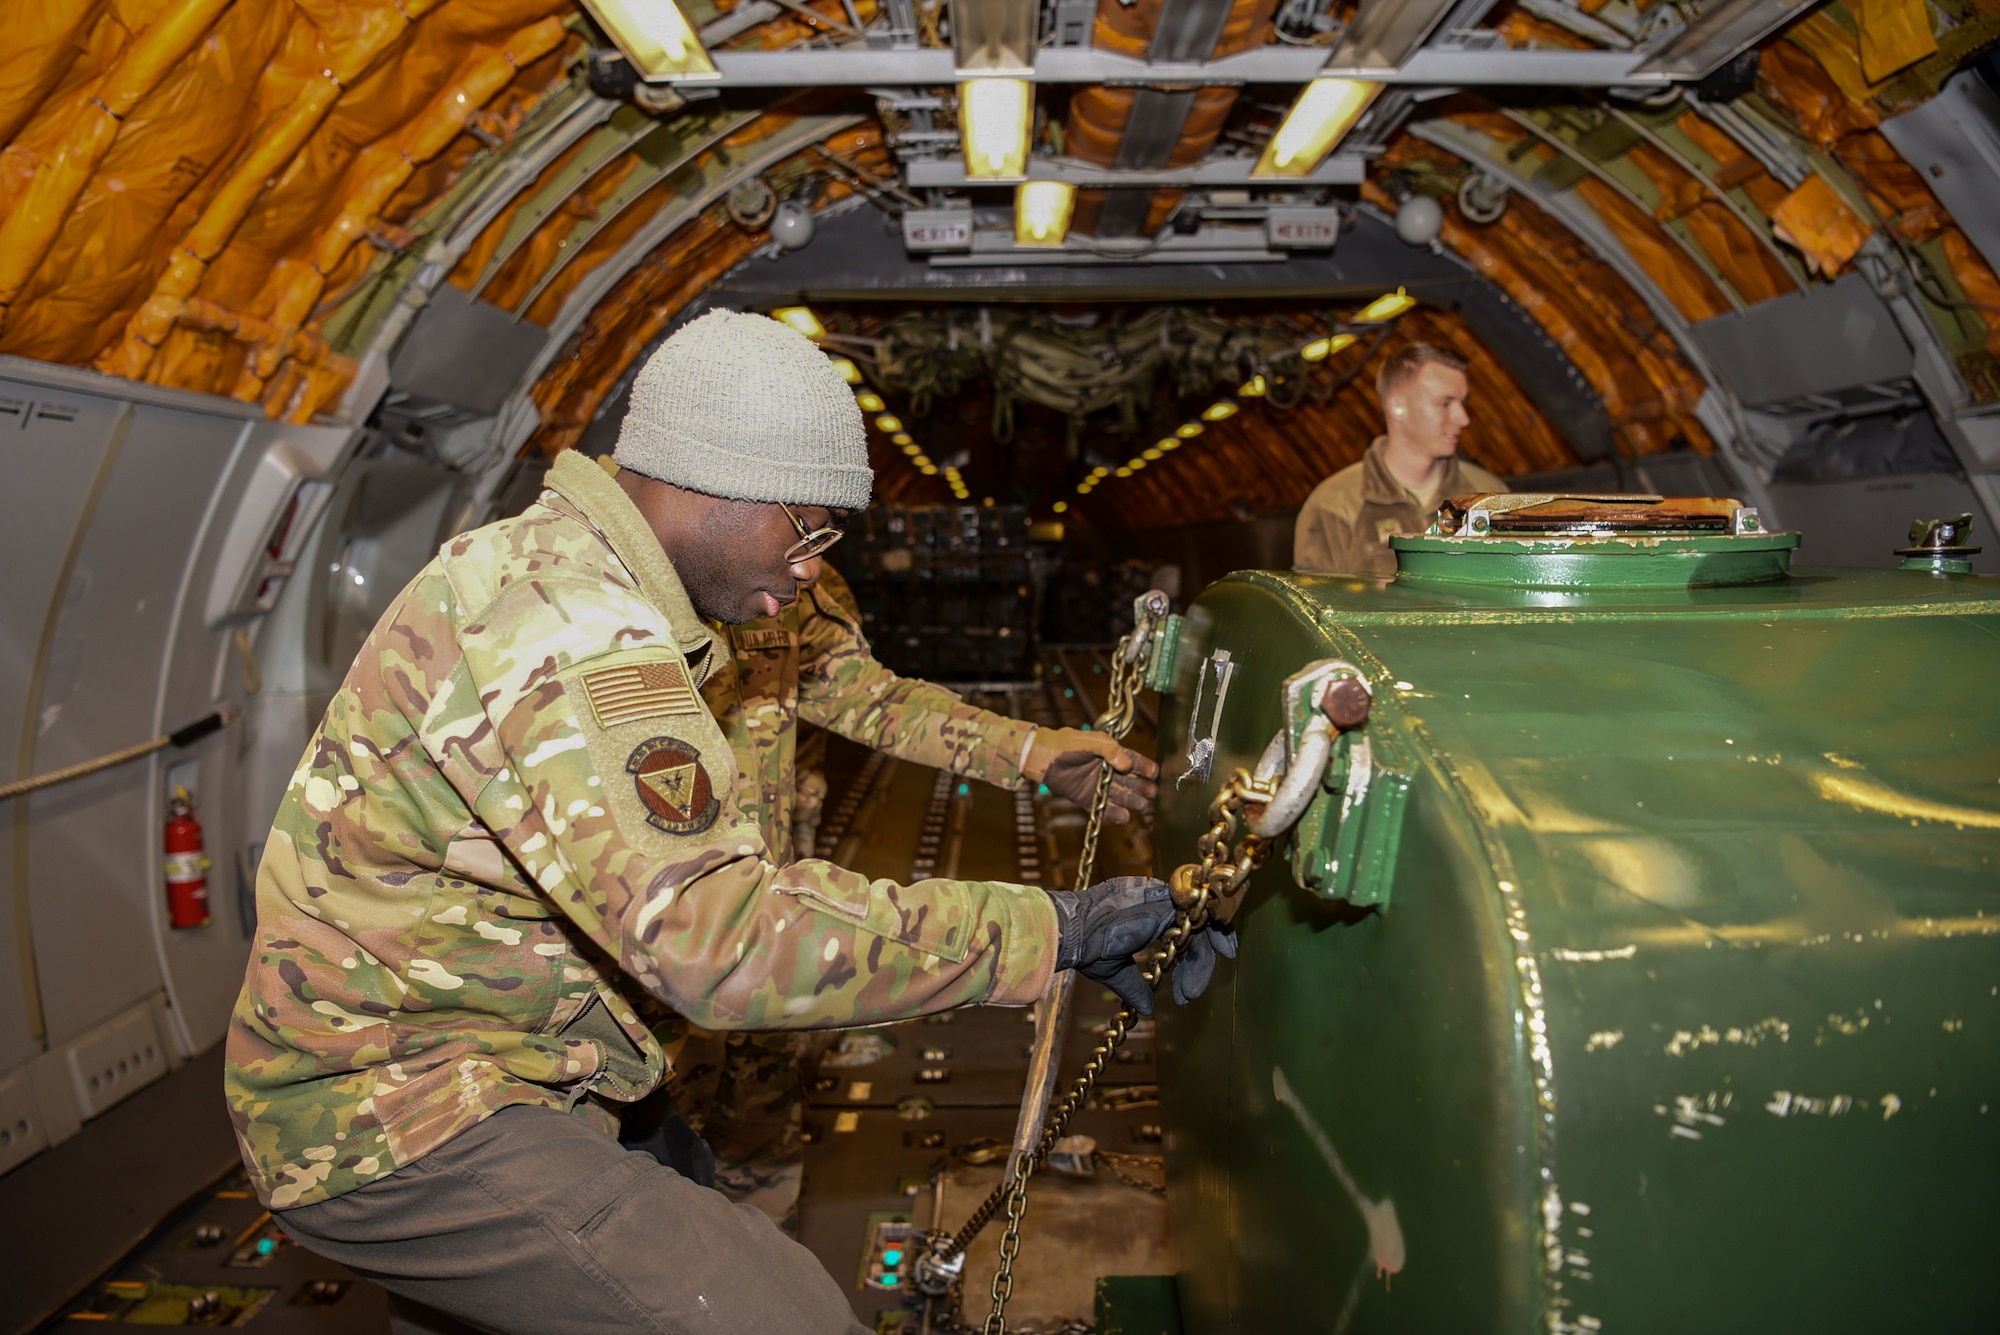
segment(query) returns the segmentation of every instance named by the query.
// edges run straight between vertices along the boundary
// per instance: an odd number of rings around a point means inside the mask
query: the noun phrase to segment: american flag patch
[[[582,675],[582,682],[600,727],[606,727],[654,716],[699,713],[703,709],[681,664],[674,662],[649,662],[596,670]]]

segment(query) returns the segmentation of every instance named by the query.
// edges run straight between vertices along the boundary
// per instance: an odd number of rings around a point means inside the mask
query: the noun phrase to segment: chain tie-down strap
[[[1221,922],[1230,919],[1249,878],[1269,859],[1286,829],[1270,827],[1280,791],[1309,777],[1259,763],[1258,776],[1237,768],[1209,805],[1209,828],[1197,839],[1198,862],[1180,865],[1169,879],[1175,915],[1141,973],[1150,990],[1157,991],[1176,966],[1189,942],[1210,923],[1212,907]],[[1005,1308],[1011,1294],[1029,1183],[1083,1106],[1140,1014],[1127,1003],[1114,1016],[1081,1073],[1048,1118],[1031,1152],[1017,1156],[1008,1179],[997,1185],[953,1236],[934,1228],[925,1238],[926,1257],[918,1266],[918,1281],[937,1280],[927,1291],[942,1293],[955,1286],[969,1244],[1004,1205],[1007,1215],[983,1335],[1006,1335]],[[1301,707],[1309,700],[1317,720],[1305,729],[1353,729],[1367,721],[1370,691],[1349,663],[1327,660],[1288,678],[1283,693]],[[1141,625],[1118,643],[1106,709],[1098,722],[1100,729],[1121,740],[1130,731],[1147,660]],[[1077,885],[1089,885],[1113,774],[1108,761],[1101,770],[1086,829]],[[1324,770],[1328,751],[1292,753],[1283,728],[1266,754]],[[1239,833],[1245,807],[1255,807],[1267,834]],[[1277,820],[1288,828],[1301,812],[1293,808]]]
[[[1175,916],[1142,972],[1149,989],[1157,991],[1175,966],[1188,942],[1207,925],[1209,901],[1232,895],[1269,857],[1276,841],[1247,834],[1231,848],[1243,805],[1269,797],[1244,770],[1238,770],[1210,805],[1211,828],[1200,838],[1201,863],[1180,870],[1194,872],[1192,876],[1175,875]],[[1052,1113],[1033,1152],[1017,1161],[1011,1183],[1002,1183],[948,1245],[962,1252],[1004,1198],[1007,1220],[1000,1246],[1000,1262],[992,1284],[992,1302],[983,1335],[1005,1335],[1004,1310],[1012,1290],[1012,1270],[1019,1248],[1029,1180],[1067,1130],[1070,1120],[1086,1103],[1094,1087],[1140,1015],[1129,1004],[1122,1006],[1067,1094]]]

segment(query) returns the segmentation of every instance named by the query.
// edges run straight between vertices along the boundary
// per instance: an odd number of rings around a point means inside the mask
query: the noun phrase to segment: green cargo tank
[[[2000,579],[1912,570],[1787,569],[1796,535],[1756,533],[1753,513],[1729,531],[1550,538],[1460,523],[1464,535],[1397,540],[1403,569],[1391,579],[1256,573],[1230,575],[1199,596],[1181,627],[1162,721],[1161,868],[1189,862],[1221,782],[1257,758],[1280,725],[1280,682],[1314,660],[1346,659],[1375,692],[1370,722],[1343,739],[1314,807],[1250,885],[1236,917],[1242,948],[1201,1002],[1160,1018],[1171,1218],[1187,1333],[1320,1331],[1995,1330],[2000,1318]]]

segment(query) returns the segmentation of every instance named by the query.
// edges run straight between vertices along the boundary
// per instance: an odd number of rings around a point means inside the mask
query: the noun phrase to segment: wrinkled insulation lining
[[[568,0],[12,0],[0,75],[0,351],[258,402],[272,415],[301,421],[339,405],[364,323],[340,318],[342,306],[399,254],[450,218],[454,183],[509,144],[544,98],[563,86],[585,41]],[[1925,265],[1955,306],[1930,308],[1977,399],[2000,399],[2000,282],[1876,126],[1924,98],[1961,58],[2000,37],[2000,0],[1882,0],[1865,6],[1830,5],[1764,46],[1752,109],[1820,154],[1815,171],[1789,186],[1719,126],[1694,113],[1623,112],[1622,147],[1600,164],[1607,112],[1583,100],[1508,111],[1466,93],[1446,104],[1451,120],[1530,177],[1564,174],[1681,316],[1697,320],[1839,275],[1868,237],[1883,230]],[[1554,218],[1518,197],[1499,222],[1477,228],[1448,210],[1443,242],[1496,282],[1562,346],[1607,405],[1623,449],[1636,454],[1709,443],[1693,413],[1703,385],[1631,287]],[[1183,451],[1094,501],[1171,523],[1213,517],[1222,494],[1274,509],[1295,504],[1324,473],[1356,457],[1376,428],[1371,375],[1359,374],[1329,399],[1282,412],[1257,407],[1213,428],[1204,449]],[[713,207],[695,215],[610,287],[532,392],[543,421],[529,448],[550,454],[576,441],[627,366],[707,284],[766,240]],[[515,212],[494,219],[450,278],[542,324],[673,197],[674,177],[646,177],[636,149],[611,162],[540,224],[495,274],[484,272]],[[1424,309],[1397,332],[1454,345],[1471,357],[1480,419],[1467,451],[1503,473],[1574,463],[1558,436],[1453,313]],[[1381,164],[1442,191],[1474,164],[1404,133]],[[1069,116],[1080,151],[1111,153],[1123,127],[1104,90],[1079,90]],[[877,441],[885,494],[943,500],[944,490]],[[872,120],[827,145],[876,176],[892,168]],[[703,157],[772,135],[801,109],[796,102],[744,120]],[[1515,10],[1497,22],[1513,43],[1580,45],[1579,39]],[[737,38],[737,45],[784,46],[813,28],[791,13]],[[1245,2],[1229,44],[1265,41],[1270,6]],[[1113,9],[1099,44],[1138,40],[1107,26],[1145,19]],[[1211,139],[1222,118],[1202,108],[1185,133]],[[837,203],[851,188],[837,173],[819,203]],[[803,153],[775,171],[800,175],[819,160]],[[519,195],[525,201],[567,164],[560,159]],[[829,27],[844,20],[833,0],[818,0]],[[1156,199],[1144,226],[1157,226],[1172,201]],[[1366,197],[1389,205],[1377,172]],[[1345,374],[1337,357],[1315,374]]]

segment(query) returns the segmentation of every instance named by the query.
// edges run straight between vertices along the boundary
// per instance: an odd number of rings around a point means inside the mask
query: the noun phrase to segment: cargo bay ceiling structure
[[[631,367],[675,322],[711,305],[810,308],[893,428],[872,433],[883,495],[918,500],[994,491],[1144,526],[1287,508],[1374,435],[1372,355],[1414,336],[1467,354],[1481,411],[1467,451],[1513,476],[1605,461],[1721,454],[1737,487],[1770,505],[1769,484],[1819,467],[1961,473],[1991,520],[2000,518],[2000,101],[1992,88],[1995,0],[1654,0],[904,0],[600,0],[23,0],[0,58],[0,352],[242,401],[288,423],[375,423],[496,487],[515,457],[552,454],[613,426]],[[1369,301],[1401,287],[1418,303],[1395,321],[1363,319]]]

